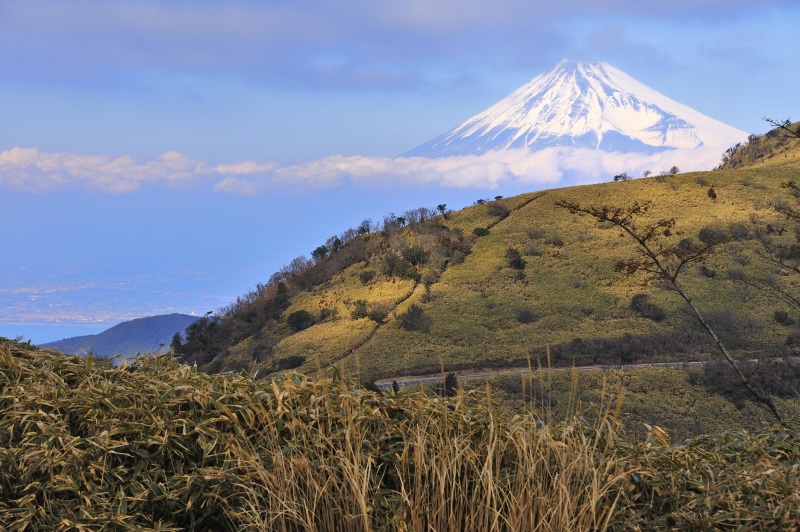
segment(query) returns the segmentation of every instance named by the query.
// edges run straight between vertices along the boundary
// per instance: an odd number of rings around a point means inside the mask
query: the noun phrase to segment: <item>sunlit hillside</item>
[[[340,363],[366,379],[432,371],[521,364],[543,357],[547,345],[551,346],[553,365],[704,359],[716,355],[680,298],[665,285],[640,274],[628,276],[616,270],[619,261],[636,255],[636,244],[618,229],[557,207],[556,201],[620,207],[648,203],[651,207],[640,223],[674,217],[675,227],[659,237],[659,245],[693,247],[720,240],[704,262],[692,265],[680,274],[683,286],[737,356],[753,358],[793,354],[798,337],[798,308],[775,287],[791,294],[800,277],[788,273],[771,259],[776,249],[789,249],[796,240],[795,225],[775,209],[798,202],[782,184],[796,178],[800,169],[800,150],[781,144],[779,153],[751,165],[706,172],[666,175],[529,193],[517,197],[482,200],[458,212],[436,209],[419,209],[344,233],[313,252],[313,259],[297,260],[212,320],[200,320],[179,352],[184,359],[208,370],[257,370],[261,375],[294,367],[308,373]]]

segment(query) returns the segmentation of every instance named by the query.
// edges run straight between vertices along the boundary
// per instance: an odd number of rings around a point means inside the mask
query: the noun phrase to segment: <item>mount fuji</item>
[[[538,76],[494,105],[451,130],[405,153],[404,157],[422,157],[435,158],[462,155],[476,155],[498,150],[523,149],[537,151],[553,147],[571,147],[611,152],[650,154],[679,149],[716,148],[720,154],[726,148],[748,138],[746,133],[704,115],[661,94],[607,63],[562,60],[553,70]]]

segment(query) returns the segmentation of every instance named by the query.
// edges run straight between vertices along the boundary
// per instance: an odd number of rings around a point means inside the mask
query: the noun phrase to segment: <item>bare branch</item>
[[[791,129],[791,121],[792,120],[788,119],[781,121],[766,117],[762,117],[762,119],[770,124],[787,132],[794,137],[800,138],[800,126],[799,124],[795,130]]]
[[[770,411],[780,424],[787,426],[770,397],[757,390],[743,373],[713,329],[708,323],[696,305],[678,282],[678,276],[686,265],[703,259],[720,241],[713,242],[700,249],[686,249],[679,246],[661,247],[657,250],[653,247],[655,238],[663,234],[664,230],[672,228],[675,223],[675,219],[661,220],[638,229],[635,221],[649,210],[651,202],[635,203],[630,208],[614,208],[606,206],[583,206],[577,203],[562,200],[555,202],[556,206],[566,209],[572,214],[589,215],[602,222],[608,222],[628,233],[639,245],[640,257],[619,261],[615,269],[630,275],[639,271],[645,271],[667,280],[673,288],[689,306],[702,327],[712,339],[728,364],[733,368],[742,384],[759,403]]]

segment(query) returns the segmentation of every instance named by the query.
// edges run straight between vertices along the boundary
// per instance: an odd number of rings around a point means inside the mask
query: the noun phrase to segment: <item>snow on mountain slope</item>
[[[747,134],[706,116],[659,93],[605,62],[581,62],[562,60],[552,71],[540,75],[488,109],[455,128],[404,154],[408,156],[438,157],[477,154],[489,151],[522,148],[536,150],[559,146],[597,149],[602,151],[650,153],[681,148],[718,147],[724,149],[747,138]]]

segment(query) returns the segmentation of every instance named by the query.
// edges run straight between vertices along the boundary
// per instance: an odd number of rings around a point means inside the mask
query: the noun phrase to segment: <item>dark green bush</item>
[[[534,228],[526,230],[527,236],[531,239],[536,240],[540,239],[544,237],[546,233],[544,229],[540,228]]]
[[[372,270],[364,270],[359,274],[359,278],[362,283],[365,284],[369,283],[376,275],[376,272]]]
[[[319,321],[323,321],[336,318],[338,315],[338,309],[334,308],[324,308],[320,310]]]
[[[384,258],[383,271],[384,274],[391,276],[405,277],[417,281],[421,278],[415,266],[403,258],[395,254],[389,254]]]
[[[699,252],[702,249],[692,237],[688,237],[680,240],[680,241],[677,247],[684,252],[691,254]]]
[[[738,268],[730,268],[727,272],[728,278],[733,281],[741,281],[747,279],[747,274],[742,269]]]
[[[747,240],[750,236],[749,228],[745,224],[739,223],[733,223],[728,226],[728,230],[727,230],[729,237],[733,240]]]
[[[305,362],[305,358],[301,356],[297,355],[293,355],[288,357],[276,360],[273,367],[274,367],[275,371],[281,371],[293,369],[300,367]]]
[[[656,322],[660,322],[666,319],[667,315],[665,311],[649,300],[649,295],[641,293],[633,296],[630,305],[631,309],[642,317],[649,319]]]
[[[354,309],[351,313],[351,317],[354,319],[360,319],[368,316],[368,308],[366,300],[357,300],[353,302]]]
[[[773,317],[776,322],[782,325],[786,326],[794,324],[794,320],[790,318],[788,312],[781,310],[775,310]]]
[[[728,239],[727,231],[724,228],[712,226],[708,226],[701,229],[698,233],[698,239],[706,245],[712,245],[720,243]]]
[[[538,317],[535,312],[531,309],[527,307],[521,307],[517,312],[516,317],[517,321],[524,324],[528,324],[532,323],[538,319]]]
[[[715,278],[716,276],[716,270],[711,269],[709,268],[705,265],[701,265],[699,269],[700,274],[708,278]]]
[[[380,324],[385,322],[390,312],[391,312],[392,306],[388,304],[384,303],[372,303],[366,316],[373,321]]]
[[[428,258],[427,255],[421,247],[417,246],[409,246],[402,251],[402,255],[403,259],[413,265],[419,265],[427,263]]]
[[[496,216],[502,218],[507,217],[510,213],[510,209],[505,205],[496,201],[487,204],[487,213],[492,216]]]
[[[429,331],[433,321],[431,317],[427,315],[421,307],[417,305],[411,305],[407,311],[399,316],[400,324],[402,328],[410,331],[427,332]]]
[[[509,248],[506,253],[506,257],[508,260],[508,266],[514,269],[519,270],[523,270],[526,265],[525,261],[518,250],[514,248]]]
[[[300,310],[290,314],[287,318],[288,325],[296,332],[309,328],[314,324],[314,318],[310,313],[304,310]]]

